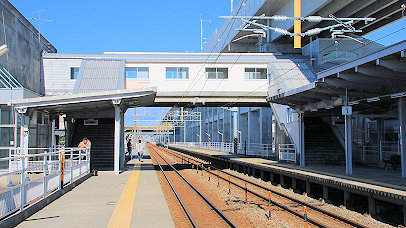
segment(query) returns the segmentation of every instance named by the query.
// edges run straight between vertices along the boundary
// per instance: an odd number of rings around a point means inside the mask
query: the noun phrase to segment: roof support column
[[[56,147],[56,142],[55,127],[55,121],[56,123],[55,119],[52,119],[51,124],[51,147]]]
[[[252,121],[251,120],[252,116],[251,113],[251,109],[252,108],[248,107],[247,116],[247,145],[248,143],[247,148],[247,150],[250,151],[251,149],[250,147],[252,142],[251,141],[251,135],[253,132],[251,130]]]
[[[28,148],[29,146],[29,123],[30,119],[28,115],[27,114],[27,108],[16,108],[17,112],[21,115],[20,136],[20,145],[18,145],[22,148]],[[29,151],[23,151],[26,153]]]
[[[299,162],[301,167],[305,167],[305,148],[304,127],[304,113],[300,112],[299,114],[298,112],[299,135],[299,145],[298,147],[299,151],[299,155],[300,161]]]
[[[124,116],[125,112],[121,110],[120,111],[120,153],[119,157],[120,161],[119,163],[120,165],[120,169],[122,169],[124,168],[125,158],[125,146],[124,139],[125,141],[124,126]]]
[[[383,124],[383,120],[380,118],[378,118],[377,121],[377,134],[378,148],[379,160],[381,163],[383,159],[383,155],[381,149],[381,142],[384,141],[383,138],[383,130],[382,132]]]
[[[238,108],[236,107],[234,107],[230,109],[231,111],[232,118],[232,122],[233,140],[233,152],[234,154],[238,154]]]
[[[399,111],[400,131],[400,142],[401,164],[401,174],[404,179],[406,176],[406,99],[405,97],[401,97],[400,99],[399,97],[399,103],[398,107]]]
[[[345,115],[345,148],[346,166],[346,175],[350,175],[353,173],[352,170],[352,136],[351,132],[352,126],[352,116],[350,115]]]
[[[121,125],[122,119],[122,112],[120,108],[121,99],[116,99],[118,100],[112,100],[115,110],[115,119],[114,138],[114,173],[119,175],[120,171],[120,161],[121,139],[121,134],[122,128],[121,130],[122,124]]]

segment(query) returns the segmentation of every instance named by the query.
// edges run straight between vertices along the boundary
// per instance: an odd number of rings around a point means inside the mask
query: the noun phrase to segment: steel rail
[[[165,172],[162,167],[159,163],[155,156],[154,156],[152,152],[151,154],[157,163],[164,176],[172,190],[182,207],[182,208],[185,212],[187,216],[192,224],[193,227],[197,228],[197,225],[193,219],[191,215],[184,204],[177,192],[168,178]],[[150,147],[149,149],[155,150],[153,151],[156,152],[155,149]]]
[[[230,173],[224,171],[212,165],[208,165],[211,167],[218,170],[223,173],[235,178],[246,182],[257,187],[271,192],[295,202],[296,203],[306,206],[320,213],[326,214],[326,215],[355,227],[367,228],[368,226],[363,225],[356,222],[330,212],[312,205],[289,196],[285,195],[274,190],[260,185],[251,181]],[[302,214],[292,210],[289,208],[276,202],[271,201],[276,205],[291,212],[299,217],[304,218]],[[308,217],[308,221],[318,226],[327,227],[313,219]],[[246,190],[249,192],[267,201],[270,200],[269,199],[254,192],[250,190]],[[230,182],[234,185],[240,188],[245,190],[245,187],[232,182]],[[201,164],[204,163],[193,158],[189,158]],[[228,182],[227,178],[219,177],[223,180]],[[210,171],[213,175],[217,175],[211,171]],[[172,152],[174,152],[168,149],[164,149]],[[175,153],[180,153],[179,151]]]
[[[174,167],[167,161],[156,151],[154,147],[151,148],[158,154],[156,155],[160,156],[178,175],[199,195],[218,215],[232,228],[237,228],[237,226],[225,215],[213,204],[198,190],[181,174],[178,171],[175,167]]]

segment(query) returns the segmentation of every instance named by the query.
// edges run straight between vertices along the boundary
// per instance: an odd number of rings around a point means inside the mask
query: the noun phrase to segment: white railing
[[[248,143],[247,144],[239,143],[237,145],[237,153],[242,154],[258,156],[265,157],[270,157],[274,156],[273,149],[271,144]],[[171,145],[175,145],[187,147],[198,148],[216,151],[220,151],[230,153],[234,153],[234,144],[229,142],[201,142],[203,143],[195,142],[176,142]]]
[[[279,144],[278,152],[279,156],[279,161],[296,162],[296,149],[294,144]]]
[[[234,147],[233,143],[225,142],[201,142],[203,143],[197,142],[177,142],[171,144],[176,145],[187,147],[198,148],[212,150],[217,151],[221,151],[231,153],[235,152],[234,151]],[[240,144],[239,143],[237,147],[240,148]]]
[[[380,161],[383,161],[384,159],[388,159],[393,155],[400,155],[400,141],[381,141],[380,144]]]
[[[400,153],[400,142],[398,141],[382,141],[377,145],[363,145],[362,148],[362,162],[365,164],[377,164],[385,159],[389,158],[393,155],[399,155]]]
[[[363,145],[362,148],[362,163],[365,164],[377,164],[379,161],[379,147],[376,145]]]
[[[276,155],[274,152],[272,145],[273,144],[269,144],[251,143],[247,143],[246,148],[246,153],[247,155],[251,155],[265,157],[275,157]],[[241,153],[243,154],[245,150],[244,147],[244,145],[242,145],[243,149],[242,147]]]
[[[26,206],[35,201],[42,198],[44,199],[54,191],[62,188],[66,185],[72,184],[74,181],[82,176],[90,173],[90,149],[70,148],[18,148],[10,150],[10,156],[6,158],[1,158],[0,162],[9,162],[9,171],[6,173],[0,173],[0,183],[8,183],[7,186],[0,186],[0,219],[1,219],[17,211],[23,212]]]

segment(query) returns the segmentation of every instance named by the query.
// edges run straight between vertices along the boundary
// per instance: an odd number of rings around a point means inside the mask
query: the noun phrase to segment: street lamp
[[[221,142],[223,142],[223,133],[222,133],[219,131],[216,133],[220,134],[222,139]]]
[[[241,144],[241,131],[237,130],[237,132],[239,135],[239,140]]]
[[[211,135],[207,133],[205,133],[208,137],[208,141],[210,142]]]
[[[210,136],[211,138],[210,134],[206,133],[205,133],[208,137],[208,148],[210,148]]]

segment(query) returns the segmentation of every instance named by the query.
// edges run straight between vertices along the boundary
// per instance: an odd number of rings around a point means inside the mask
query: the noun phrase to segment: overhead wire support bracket
[[[336,19],[342,21],[366,21],[368,22],[376,20],[376,18],[337,18],[325,17],[317,16],[297,17],[291,17],[283,15],[268,16],[264,16],[259,16],[221,16],[218,18],[227,19],[246,19],[259,20],[263,19],[265,20],[286,21],[291,21],[299,19],[299,20],[304,21],[318,23],[322,21],[336,21]]]
[[[333,25],[322,28],[317,28],[311,29],[305,32],[299,33],[292,33],[285,29],[272,27],[262,24],[256,22],[259,20],[251,21],[247,20],[243,18],[240,18],[245,24],[242,29],[237,29],[235,30],[246,31],[251,31],[255,33],[262,33],[261,29],[262,31],[263,29],[265,33],[265,30],[269,29],[273,31],[284,35],[288,35],[292,37],[298,35],[303,37],[306,36],[312,36],[328,30],[336,32],[340,31],[341,32],[362,32],[362,30],[355,30],[355,29],[352,25],[354,22],[354,20],[349,20],[345,21],[345,22],[341,20],[343,18],[337,18],[333,17],[335,18],[329,18],[337,22],[338,24]],[[252,25],[260,27],[261,28],[255,29],[247,29],[248,25]],[[346,28],[349,30],[332,30],[335,28],[341,27],[341,26]],[[265,17],[260,17],[263,18],[267,18]]]

